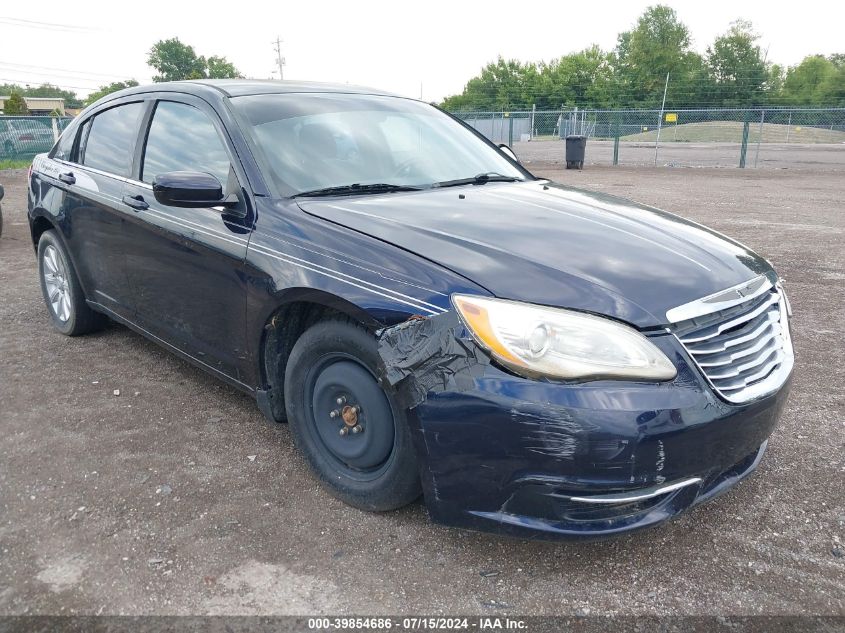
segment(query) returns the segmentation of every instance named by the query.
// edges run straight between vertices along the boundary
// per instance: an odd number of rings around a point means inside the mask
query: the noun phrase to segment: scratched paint
[[[666,457],[664,444],[662,440],[658,440],[657,444],[658,444],[656,465],[655,469],[657,474],[656,474],[654,479],[657,484],[663,483],[666,479],[662,474],[665,464]]]

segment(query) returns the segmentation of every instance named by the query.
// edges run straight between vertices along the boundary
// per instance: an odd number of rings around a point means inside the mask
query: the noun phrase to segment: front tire
[[[285,372],[285,398],[288,420],[296,443],[321,481],[332,495],[352,506],[369,511],[386,511],[405,506],[421,495],[417,460],[405,411],[398,407],[391,394],[383,389],[377,378],[379,362],[376,339],[368,332],[352,322],[333,320],[312,326],[298,339],[292,350]]]
[[[103,315],[94,311],[87,305],[83,291],[64,247],[53,230],[48,230],[41,235],[38,245],[38,261],[41,290],[53,325],[59,332],[68,336],[75,336],[92,332],[102,328],[108,319]]]

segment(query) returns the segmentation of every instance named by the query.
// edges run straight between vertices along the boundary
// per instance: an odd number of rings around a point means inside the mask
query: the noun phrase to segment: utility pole
[[[275,50],[277,54],[277,58],[278,66],[279,70],[280,80],[284,80],[283,68],[285,64],[285,59],[281,53],[281,45],[282,41],[278,35],[274,43],[275,45]]]

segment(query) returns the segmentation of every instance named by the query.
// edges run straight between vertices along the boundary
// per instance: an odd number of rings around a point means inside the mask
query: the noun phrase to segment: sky
[[[175,37],[193,46],[198,54],[226,56],[248,78],[279,78],[274,42],[281,37],[285,79],[337,82],[364,85],[434,102],[461,91],[466,81],[499,56],[527,61],[547,60],[596,44],[611,50],[619,32],[630,28],[650,2],[635,0],[586,2],[467,2],[382,0],[286,2],[243,0],[231,3],[146,0],[142,3],[40,0],[36,3],[6,2],[0,9],[0,83],[53,83],[85,95],[104,83],[131,78],[147,84],[155,73],[146,64],[147,52],[157,40]],[[805,0],[798,5],[772,1],[663,1],[674,8],[691,33],[694,49],[703,53],[709,43],[739,17],[751,21],[761,37],[759,42],[772,62],[792,66],[809,54],[845,53],[845,2]]]

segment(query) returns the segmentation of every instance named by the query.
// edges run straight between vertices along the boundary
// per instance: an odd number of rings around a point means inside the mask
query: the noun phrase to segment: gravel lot
[[[444,528],[431,524],[421,503],[391,514],[371,515],[347,507],[320,490],[295,451],[287,427],[266,424],[251,400],[118,325],[94,336],[68,339],[51,330],[39,290],[25,216],[25,171],[0,172],[0,183],[7,186],[0,257],[0,614],[186,614],[190,613],[503,614],[845,614],[845,337],[845,173],[834,171],[590,168],[578,173],[531,164],[535,171],[564,182],[623,195],[702,221],[755,248],[778,266],[792,300],[798,363],[791,400],[758,473],[725,496],[659,528],[616,540],[585,544],[534,543]]]
[[[746,163],[747,167],[812,170],[836,170],[845,171],[845,144],[834,144],[762,143],[758,151],[756,143],[750,143],[747,150]],[[740,156],[740,143],[710,143],[668,142],[662,141],[659,147],[657,166],[723,167],[734,168],[738,167]],[[544,141],[513,143],[515,151],[523,162],[534,168],[537,164],[546,167],[565,164],[565,143],[561,141]],[[654,142],[633,141],[622,141],[619,150],[619,166],[653,166],[655,158]],[[611,166],[613,157],[613,142],[591,139],[586,143],[585,162],[587,166],[601,165]]]

